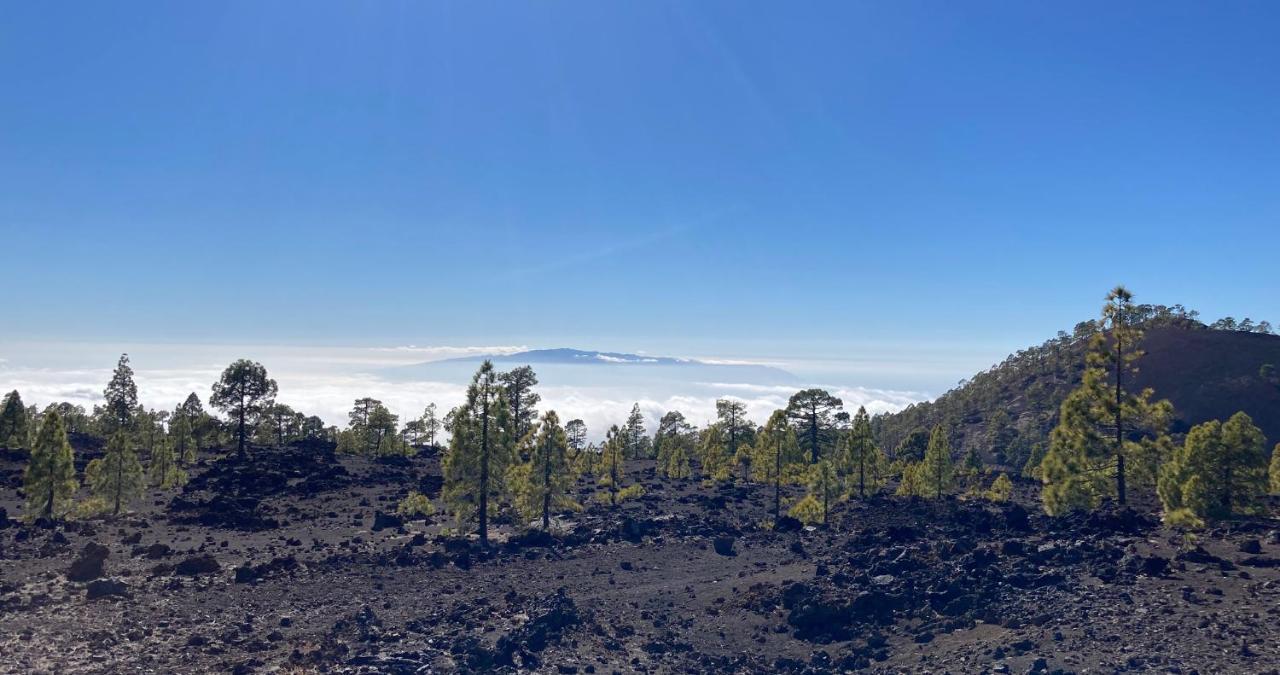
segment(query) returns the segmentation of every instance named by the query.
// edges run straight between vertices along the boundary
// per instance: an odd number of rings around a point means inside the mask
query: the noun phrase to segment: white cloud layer
[[[119,352],[127,350],[131,354],[141,402],[150,408],[171,409],[195,391],[204,401],[224,365],[243,355],[262,362],[279,384],[279,400],[305,413],[319,415],[329,424],[344,425],[353,400],[367,395],[381,400],[404,420],[419,415],[428,403],[435,402],[443,412],[463,401],[467,381],[395,381],[377,375],[379,368],[459,356],[522,351],[524,347],[378,347],[374,348],[139,345],[100,347],[83,351],[74,346],[0,345],[0,390],[18,389],[27,403],[42,406],[60,400],[91,407],[100,401]],[[751,419],[762,424],[774,410],[783,407],[799,386],[738,382],[708,382],[625,378],[634,371],[601,366],[599,377],[583,381],[579,367],[570,385],[553,366],[539,366],[541,410],[555,409],[563,420],[581,418],[587,423],[592,440],[600,440],[608,426],[624,422],[634,402],[638,403],[651,432],[665,412],[678,409],[693,423],[701,425],[714,419],[716,399],[728,397],[744,401]],[[803,386],[822,386],[842,399],[850,412],[864,405],[871,414],[894,411],[928,397],[920,392],[815,383]]]

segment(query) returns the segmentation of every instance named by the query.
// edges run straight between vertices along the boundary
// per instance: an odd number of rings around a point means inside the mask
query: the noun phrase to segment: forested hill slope
[[[990,462],[1021,468],[1035,445],[1046,443],[1064,397],[1081,381],[1088,338],[1096,328],[1095,322],[1084,322],[1071,334],[1062,333],[1040,346],[1016,353],[1000,364],[965,381],[933,402],[918,404],[896,414],[878,416],[873,423],[879,439],[888,451],[921,442],[920,431],[945,422],[952,428],[952,443],[959,453],[975,446]],[[1175,433],[1210,419],[1225,419],[1243,409],[1269,438],[1268,448],[1280,441],[1280,376],[1260,372],[1266,363],[1280,370],[1280,336],[1267,333],[1212,329],[1196,321],[1181,319],[1152,322],[1146,329],[1143,345],[1146,354],[1138,363],[1137,388],[1152,387],[1156,398],[1168,398],[1176,409]]]

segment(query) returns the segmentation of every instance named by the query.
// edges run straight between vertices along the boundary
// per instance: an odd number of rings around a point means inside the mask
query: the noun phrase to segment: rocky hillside
[[[1034,445],[1046,442],[1063,398],[1081,381],[1091,321],[1069,334],[1063,333],[1043,345],[1016,353],[1000,364],[971,378],[932,402],[916,405],[896,414],[879,416],[874,423],[881,442],[889,449],[896,448],[916,430],[925,430],[944,421],[953,427],[953,445],[963,451],[974,446],[994,463],[1020,468]],[[1280,368],[1280,336],[1264,333],[1212,329],[1192,320],[1154,322],[1146,331],[1143,344],[1146,354],[1139,362],[1138,387],[1152,387],[1157,397],[1170,399],[1176,409],[1175,433],[1210,419],[1225,419],[1241,409],[1250,415],[1272,443],[1280,442],[1280,381],[1259,372],[1266,363]]]

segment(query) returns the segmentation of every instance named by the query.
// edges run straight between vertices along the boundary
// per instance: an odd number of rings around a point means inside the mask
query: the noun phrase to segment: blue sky
[[[568,346],[702,356],[828,358],[955,351],[966,355],[961,375],[1095,314],[1108,287],[1123,280],[1146,302],[1185,303],[1206,313],[1280,320],[1280,78],[1280,5],[1273,3],[930,2],[692,2],[8,3],[0,12],[0,278],[8,289],[2,340],[271,344]]]

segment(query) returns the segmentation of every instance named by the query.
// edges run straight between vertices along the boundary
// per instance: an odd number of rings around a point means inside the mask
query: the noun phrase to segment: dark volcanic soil
[[[7,520],[0,536],[0,668],[7,672],[446,672],[502,669],[568,673],[749,671],[988,672],[1268,672],[1280,665],[1280,540],[1273,521],[1250,522],[1201,535],[1198,545],[1134,512],[1114,511],[1055,521],[1039,515],[1029,494],[1018,495],[1024,506],[946,500],[936,503],[885,498],[841,505],[831,529],[762,530],[772,492],[758,485],[707,487],[655,480],[651,462],[630,465],[649,493],[614,512],[592,502],[583,513],[562,515],[556,537],[525,534],[506,522],[490,551],[440,533],[443,517],[402,523],[386,515],[410,488],[439,495],[438,462],[428,455],[397,463],[332,457],[316,446],[282,451],[259,450],[251,461],[211,460],[181,493],[151,493],[125,518],[43,526]],[[19,515],[20,456],[0,456],[0,507]]]

